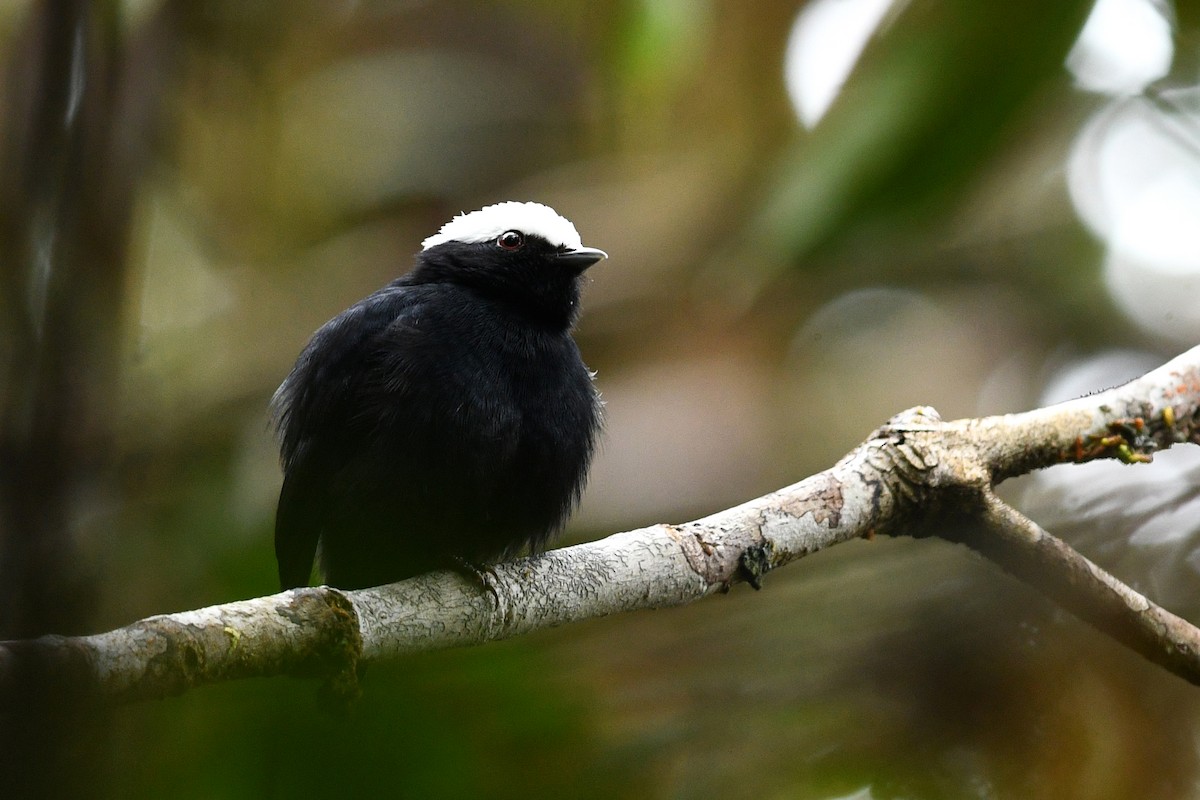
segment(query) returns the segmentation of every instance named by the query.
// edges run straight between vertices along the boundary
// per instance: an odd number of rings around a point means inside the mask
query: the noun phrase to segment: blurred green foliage
[[[1048,4],[1033,1],[986,5],[913,1],[860,62],[831,111],[812,134],[796,145],[776,174],[776,189],[757,237],[782,244],[793,256],[804,257],[816,246],[841,238],[864,224],[895,228],[937,220],[978,174],[979,168],[1011,137],[1037,95],[1068,80],[1062,62],[1093,4],[1088,0]]]

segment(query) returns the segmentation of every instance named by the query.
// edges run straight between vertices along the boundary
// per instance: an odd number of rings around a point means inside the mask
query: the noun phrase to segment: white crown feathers
[[[458,215],[442,226],[437,233],[425,239],[422,244],[423,250],[451,241],[469,243],[488,241],[496,238],[506,231],[515,230],[527,235],[539,236],[553,245],[576,249],[582,247],[581,239],[573,224],[549,207],[540,203],[508,201],[486,206],[479,210]]]

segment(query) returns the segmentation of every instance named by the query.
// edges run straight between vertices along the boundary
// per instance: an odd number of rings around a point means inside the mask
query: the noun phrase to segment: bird
[[[474,569],[526,551],[536,554],[558,533],[580,500],[602,422],[602,402],[572,334],[578,316],[585,270],[608,256],[604,251],[584,246],[574,225],[545,204],[508,201],[456,216],[423,242],[411,270],[337,315],[314,333],[270,402],[284,476],[278,503],[274,540],[281,589],[309,586],[315,562],[326,585],[349,589],[377,586],[438,569]]]

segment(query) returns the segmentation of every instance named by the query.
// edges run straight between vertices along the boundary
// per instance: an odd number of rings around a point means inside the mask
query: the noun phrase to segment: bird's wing
[[[275,551],[281,589],[285,590],[309,585],[323,518],[323,493],[313,480],[315,476],[306,457],[307,448],[303,443],[294,454],[291,468],[286,471],[280,495],[275,526]]]
[[[308,585],[318,542],[337,501],[330,479],[348,463],[362,443],[350,423],[357,415],[355,385],[370,354],[370,341],[405,311],[405,291],[391,286],[354,305],[320,328],[300,355],[294,368],[273,397],[272,410],[280,441],[284,476],[275,525],[275,548],[282,589]]]

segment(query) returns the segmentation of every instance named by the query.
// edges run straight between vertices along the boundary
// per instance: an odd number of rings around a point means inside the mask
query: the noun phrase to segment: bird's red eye
[[[496,241],[497,245],[503,249],[508,250],[518,250],[524,243],[524,238],[523,234],[515,230],[510,230],[501,234]]]

